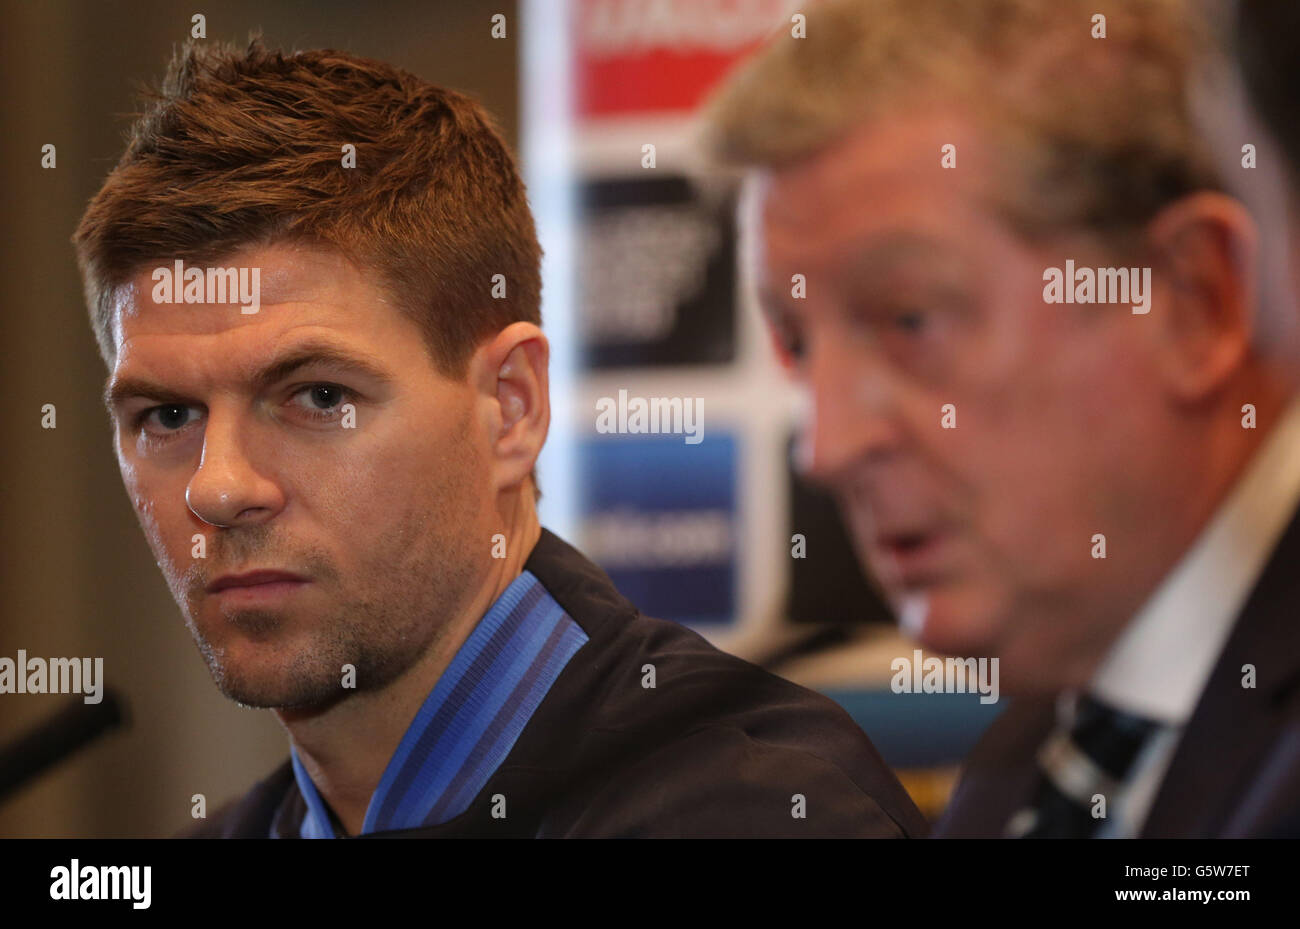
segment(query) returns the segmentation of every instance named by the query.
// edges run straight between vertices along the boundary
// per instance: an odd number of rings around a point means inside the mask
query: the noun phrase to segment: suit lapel
[[[1250,776],[1256,771],[1283,726],[1286,700],[1300,680],[1300,516],[1296,515],[1288,526],[1242,611],[1190,719],[1142,831],[1142,837],[1210,836],[1219,832],[1236,806],[1245,801]],[[1243,666],[1254,666],[1256,674],[1255,688],[1243,687]]]
[[[991,725],[972,751],[963,769],[962,777],[944,814],[934,831],[935,836],[952,838],[1001,837],[1011,816],[1029,802],[1037,783],[1038,769],[1036,758],[1037,749],[1046,738],[1055,723],[1055,699],[1015,698]]]

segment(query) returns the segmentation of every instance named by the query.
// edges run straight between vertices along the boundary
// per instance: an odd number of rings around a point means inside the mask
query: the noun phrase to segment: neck
[[[1119,639],[1198,539],[1229,498],[1276,428],[1292,397],[1275,382],[1260,378],[1233,396],[1250,396],[1257,409],[1257,429],[1242,429],[1240,404],[1236,398],[1206,415],[1199,430],[1169,437],[1165,446],[1195,452],[1163,461],[1155,477],[1146,481],[1142,496],[1152,507],[1134,516],[1124,537],[1141,541],[1130,556],[1107,566],[1107,570],[1123,575],[1107,590],[1088,600],[1075,600],[1067,604],[1043,605],[1040,617],[1057,611],[1057,619],[1038,624],[1039,635],[1003,645],[1001,690],[1006,694],[1042,694],[1086,688]]]
[[[488,539],[500,532],[504,537],[505,558],[489,557],[482,567],[483,579],[471,597],[446,620],[444,629],[412,667],[382,689],[356,692],[325,708],[274,710],[315,787],[349,836],[360,834],[369,804],[388,764],[420,707],[484,614],[521,572],[541,533],[529,481],[522,488],[502,495],[497,508],[497,524],[488,530]],[[494,550],[491,542],[485,542],[485,552]]]

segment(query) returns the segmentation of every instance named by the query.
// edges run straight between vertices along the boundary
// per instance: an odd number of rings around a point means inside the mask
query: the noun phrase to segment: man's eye
[[[164,404],[144,410],[138,418],[137,424],[152,434],[164,434],[178,431],[197,418],[198,410],[194,407],[183,404]],[[188,415],[192,413],[196,415],[192,418]]]
[[[922,310],[905,309],[895,311],[890,314],[891,323],[898,330],[911,334],[918,333],[926,327],[928,320],[926,312]]]
[[[802,334],[796,326],[789,326],[785,334],[783,343],[788,354],[794,361],[798,362],[804,360],[805,350],[805,345]]]
[[[293,401],[302,411],[315,418],[330,418],[339,412],[338,407],[352,398],[352,393],[349,389],[338,385],[322,383],[307,386],[295,393]]]
[[[805,348],[801,332],[798,326],[783,314],[771,314],[769,318],[771,334],[783,361],[788,364],[797,363],[803,359]]]

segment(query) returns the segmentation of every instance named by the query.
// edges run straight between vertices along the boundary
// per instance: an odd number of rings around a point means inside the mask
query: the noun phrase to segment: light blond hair
[[[1222,189],[1214,164],[1196,133],[1188,102],[1194,61],[1208,43],[1207,30],[1187,0],[1129,0],[1106,9],[1106,38],[1093,38],[1095,0],[834,0],[807,8],[806,39],[783,30],[736,72],[705,107],[704,149],[714,162],[741,168],[778,168],[817,153],[865,122],[925,102],[943,103],[975,117],[1012,167],[996,194],[1009,220],[1028,235],[1072,226],[1118,237],[1134,234],[1166,204],[1194,190]]]

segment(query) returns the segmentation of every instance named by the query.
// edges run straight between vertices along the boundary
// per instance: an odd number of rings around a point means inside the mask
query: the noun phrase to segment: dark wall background
[[[4,243],[0,256],[4,301],[0,316],[0,380],[5,396],[0,474],[0,656],[103,657],[105,682],[128,697],[131,727],[103,739],[0,805],[0,836],[166,836],[189,824],[190,796],[205,793],[210,812],[272,769],[287,753],[287,739],[270,712],[240,709],[218,694],[156,566],[122,488],[99,395],[106,374],[89,329],[70,239],[83,207],[119,156],[137,84],[160,77],[172,47],[188,37],[192,13],[206,14],[208,40],[245,41],[250,29],[261,28],[267,44],[288,48],[334,47],[383,60],[478,97],[497,117],[511,145],[517,147],[517,18],[515,2],[400,0],[371,5],[353,2],[89,2],[4,0],[0,50],[0,134]],[[0,745],[58,709],[68,696],[4,694],[0,696]],[[509,39],[490,38],[491,15],[507,15]],[[57,145],[57,169],[41,169],[41,145]],[[41,429],[41,406],[56,404],[57,429]]]

